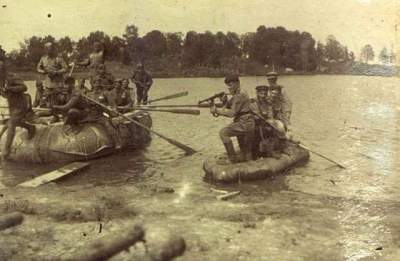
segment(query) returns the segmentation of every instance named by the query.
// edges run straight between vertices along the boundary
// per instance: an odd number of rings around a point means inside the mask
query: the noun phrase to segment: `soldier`
[[[234,147],[232,142],[231,137],[237,137],[240,149],[244,160],[251,160],[251,142],[254,130],[254,119],[250,109],[250,100],[247,95],[240,90],[240,83],[238,75],[230,75],[225,78],[225,82],[232,97],[227,103],[226,107],[222,108],[217,108],[214,106],[210,108],[211,113],[216,116],[221,115],[227,117],[234,118],[232,123],[220,130],[220,137],[225,147],[230,161],[234,163],[239,161],[235,153]]]
[[[136,84],[137,98],[137,102],[139,105],[143,103],[143,104],[147,104],[148,98],[148,92],[153,83],[153,81],[151,75],[146,71],[145,70],[143,64],[139,63],[138,63],[135,71],[132,77],[131,76],[132,82]]]
[[[110,135],[110,139],[113,140],[116,149],[120,149],[122,141],[120,135],[111,135],[117,131],[118,133],[118,129],[113,126],[110,118],[103,115],[103,109],[84,98],[87,97],[100,103],[106,104],[106,99],[102,87],[100,79],[96,78],[93,81],[93,90],[85,95],[81,90],[75,89],[72,94],[71,98],[68,103],[62,106],[55,106],[52,108],[56,111],[66,114],[67,118],[65,124],[76,126],[83,122],[96,122],[104,126],[107,131]]]
[[[64,60],[60,57],[58,57],[57,52],[52,42],[45,43],[45,49],[46,53],[40,60],[37,66],[37,71],[45,76],[43,82],[44,91],[43,94],[47,107],[51,107],[58,104],[58,94],[62,88],[64,79],[63,75],[67,72],[67,66]]]
[[[130,80],[126,78],[122,80],[122,88],[128,92],[130,96],[131,102],[132,100],[132,106],[135,102],[136,98],[135,88],[133,84],[129,81]]]
[[[269,98],[272,102],[274,118],[282,122],[284,126],[286,132],[285,136],[289,139],[292,139],[290,120],[291,113],[292,109],[292,104],[289,98],[284,91],[282,86],[277,84],[278,74],[275,72],[271,72],[266,74],[269,86]]]
[[[122,87],[122,80],[117,80],[114,85],[114,89],[110,90],[111,91],[106,91],[105,96],[106,100],[106,104],[117,109],[120,113],[128,112],[128,111],[132,110],[133,103],[131,99],[130,95],[128,91]]]
[[[91,82],[93,80],[91,79],[95,76],[98,65],[104,65],[105,61],[104,49],[102,44],[100,42],[96,42],[92,45],[94,50],[89,56],[89,58],[81,62],[76,63],[77,65],[82,66],[89,67],[90,71],[89,76]],[[72,66],[75,64],[73,63],[70,65]]]
[[[285,132],[284,125],[280,122],[274,118],[273,102],[272,97],[267,94],[269,89],[269,86],[257,86],[256,88],[257,98],[251,100],[251,104],[250,107],[252,112],[256,115],[255,122],[255,133],[252,145],[253,158],[266,157],[272,157],[279,158],[280,154],[277,150],[280,139],[285,138]],[[269,124],[273,125],[275,128],[271,127]]]
[[[20,127],[24,128],[28,130],[28,140],[34,137],[36,130],[35,126],[26,122],[27,115],[32,113],[31,100],[29,94],[23,94],[26,92],[27,88],[23,81],[14,77],[15,76],[10,76],[6,81],[5,87],[1,89],[1,95],[7,99],[9,109],[10,117],[7,123],[8,134],[7,135],[5,145],[5,149],[1,156],[5,159],[7,159],[10,153],[12,143],[15,135],[16,127]],[[5,128],[1,131],[4,132]]]
[[[115,79],[113,75],[109,72],[108,73],[106,66],[103,64],[101,64],[97,66],[94,78],[92,78],[91,83],[92,85],[95,78],[98,81],[100,81],[100,85],[102,86],[103,90],[109,90],[113,88],[114,83]]]

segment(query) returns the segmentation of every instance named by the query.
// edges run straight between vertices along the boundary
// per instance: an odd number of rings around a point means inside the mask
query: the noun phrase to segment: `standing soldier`
[[[210,110],[211,113],[216,116],[221,115],[227,117],[233,118],[233,123],[232,123],[220,130],[220,137],[225,147],[230,161],[234,163],[239,161],[235,153],[234,147],[232,142],[231,137],[237,137],[239,145],[245,161],[252,159],[251,152],[251,142],[255,125],[253,116],[250,109],[250,100],[248,96],[240,90],[240,83],[238,75],[230,75],[225,78],[225,82],[232,97],[227,103],[226,108],[218,108],[214,105]]]
[[[153,81],[151,75],[146,71],[145,70],[143,64],[139,63],[138,63],[135,71],[131,79],[136,85],[137,97],[137,101],[138,105],[142,104],[147,104],[148,98],[148,92],[153,83]]]
[[[272,102],[274,118],[282,122],[286,131],[286,135],[288,139],[292,139],[290,120],[292,109],[292,104],[289,98],[284,91],[282,86],[277,84],[278,75],[275,71],[267,73],[267,78],[269,86],[269,95]]]
[[[27,89],[26,85],[20,80],[12,76],[10,76],[7,80],[4,88],[1,89],[1,95],[7,99],[9,109],[10,117],[7,123],[8,134],[7,135],[5,145],[5,149],[1,156],[5,159],[7,159],[11,151],[11,146],[15,135],[16,127],[20,127],[24,128],[28,130],[28,140],[34,137],[36,130],[35,126],[26,122],[27,115],[32,112],[31,104],[31,100],[29,94],[24,94]]]
[[[44,75],[43,85],[44,89],[44,93],[43,94],[47,104],[47,108],[57,104],[58,93],[60,92],[63,86],[64,75],[67,71],[67,66],[64,60],[60,57],[58,57],[57,52],[53,43],[49,42],[45,44],[45,50],[46,54],[41,58],[37,66],[37,71]]]
[[[90,81],[92,81],[96,73],[96,68],[100,65],[104,65],[105,61],[104,49],[102,44],[99,42],[95,42],[93,45],[93,51],[89,56],[89,58],[81,62],[76,63],[77,65],[82,66],[89,67],[90,71],[89,76]],[[72,66],[75,64],[73,63],[70,65]]]

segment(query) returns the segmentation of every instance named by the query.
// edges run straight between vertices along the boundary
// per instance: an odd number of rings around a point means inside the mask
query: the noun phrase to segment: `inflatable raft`
[[[309,161],[309,152],[293,144],[289,144],[281,155],[279,159],[271,158],[260,158],[254,161],[237,163],[233,164],[229,162],[226,154],[214,156],[205,160],[203,167],[206,174],[205,178],[207,181],[223,183],[237,182],[239,180],[243,181],[250,180],[264,179],[282,172],[290,168],[304,164]]]
[[[36,136],[30,140],[27,140],[27,131],[21,128],[17,128],[16,135],[11,149],[10,160],[18,162],[43,163],[61,162],[82,161],[109,155],[121,149],[140,149],[150,142],[151,136],[149,132],[129,121],[120,117],[112,118],[112,123],[113,129],[106,129],[101,123],[84,123],[75,128],[59,123],[48,125],[42,125],[36,124]],[[150,116],[147,112],[139,111],[124,114],[126,116],[150,128],[152,125],[152,120]],[[122,145],[121,148],[115,148],[113,136],[118,135]],[[1,148],[4,148],[6,133],[1,140]]]

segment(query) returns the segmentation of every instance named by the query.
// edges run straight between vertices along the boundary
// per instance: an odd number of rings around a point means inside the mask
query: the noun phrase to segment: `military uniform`
[[[26,118],[32,113],[31,100],[29,94],[24,94],[27,89],[26,85],[20,80],[14,79],[9,79],[5,87],[1,92],[1,95],[7,99],[9,109],[10,117],[7,122],[7,126],[8,132],[5,144],[5,150],[2,156],[6,157],[9,155],[12,143],[15,135],[16,127],[20,127],[24,128],[28,130],[28,139],[31,139],[35,134],[35,126],[26,122]]]
[[[242,93],[234,94],[231,99],[227,103],[226,108],[233,110],[234,114],[234,119],[232,123],[220,130],[220,137],[223,143],[226,143],[230,141],[230,137],[241,136],[253,131],[254,129],[254,119],[250,112],[250,99],[246,94]]]
[[[136,70],[133,75],[131,79],[136,85],[136,91],[137,103],[140,104],[143,102],[143,104],[147,104],[148,98],[148,92],[153,83],[152,77],[151,76],[147,71],[143,70]]]
[[[130,96],[129,91],[121,88],[115,88],[112,90],[105,93],[106,104],[112,107],[116,107],[118,111],[122,113],[130,111],[132,109],[133,103]]]

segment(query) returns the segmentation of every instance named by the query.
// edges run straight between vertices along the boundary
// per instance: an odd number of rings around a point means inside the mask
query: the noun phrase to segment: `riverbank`
[[[152,74],[153,78],[197,78],[201,77],[212,78],[218,78],[223,77],[227,74],[236,72],[232,69],[228,68],[197,67],[189,69],[182,69],[176,64],[170,66],[167,64],[150,64],[145,68]],[[353,65],[345,68],[341,67],[333,67],[330,69],[325,68],[324,70],[316,72],[292,71],[291,70],[278,72],[281,75],[356,75],[394,77],[399,75],[399,67],[393,66],[358,64]],[[136,68],[132,65],[125,65],[121,63],[111,62],[107,62],[106,64],[109,71],[117,78],[130,78]],[[268,69],[260,65],[250,64],[241,67],[241,76],[263,76],[267,73]],[[23,80],[35,80],[41,76],[33,70],[23,71],[14,70]],[[80,68],[78,68],[73,71],[73,76],[78,79],[87,78],[88,70]]]

